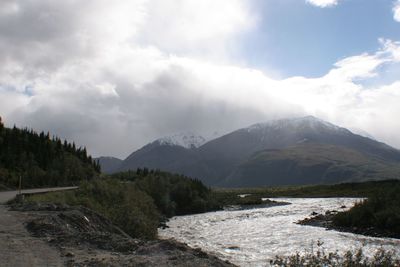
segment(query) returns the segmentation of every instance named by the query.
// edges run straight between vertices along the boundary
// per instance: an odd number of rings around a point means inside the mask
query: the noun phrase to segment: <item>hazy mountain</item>
[[[185,132],[187,133],[181,133],[170,136],[164,137],[157,140],[154,142],[158,142],[161,145],[179,146],[190,149],[191,148],[195,148],[199,147],[205,143],[206,139],[203,137],[194,133],[190,132]]]
[[[200,148],[201,152],[208,157],[212,156],[220,158],[224,158],[241,159],[248,156],[257,151],[274,148],[283,148],[306,142],[339,145],[354,149],[360,152],[380,157],[387,160],[391,160],[400,161],[400,151],[389,146],[371,139],[354,134],[345,128],[339,127],[314,117],[310,116],[300,118],[276,120],[265,123],[253,125],[247,128],[241,129],[211,141],[207,143]]]
[[[230,176],[235,171],[237,166],[246,161],[255,153],[267,149],[281,149],[304,143],[312,143],[334,145],[345,147],[364,154],[368,157],[374,157],[389,161],[400,162],[400,152],[397,150],[384,144],[355,134],[344,128],[337,126],[314,117],[309,116],[300,118],[276,120],[253,125],[233,132],[209,142],[199,148],[199,153],[202,159],[212,171],[208,173],[207,180],[212,180],[211,184],[218,184],[225,178]],[[269,184],[266,179],[265,184]],[[340,157],[340,153],[336,156]]]
[[[182,165],[187,165],[195,155],[192,150],[182,146],[170,144],[161,143],[157,141],[151,143],[134,152],[123,161],[119,169],[120,171],[139,168],[143,167],[147,167],[153,169],[158,169],[175,172],[179,172]]]
[[[361,136],[366,137],[373,140],[378,140],[375,137],[368,132],[358,128],[351,128],[350,131]]]
[[[203,167],[196,148],[203,144],[206,140],[204,137],[196,135],[192,133],[184,133],[158,139],[153,142],[146,145],[140,149],[134,152],[123,161],[117,171],[125,171],[131,169],[141,168],[146,167],[152,169],[158,169],[171,172],[185,174],[194,177],[202,177],[205,173],[202,171]]]
[[[123,161],[123,160],[113,157],[99,157],[99,158],[94,159],[98,161],[101,167],[101,171],[104,173],[108,173],[106,174],[112,173],[118,169]]]
[[[307,117],[277,120],[256,124],[246,128],[240,129],[200,145],[199,138],[162,138],[147,145],[132,154],[124,160],[118,170],[126,170],[141,167],[154,168],[179,173],[198,178],[210,185],[237,186],[283,184],[329,183],[350,180],[380,179],[380,177],[397,178],[395,171],[400,161],[400,151],[380,142],[355,134],[350,131],[314,117]],[[196,142],[185,142],[181,140],[196,140]],[[304,161],[303,156],[309,158],[310,162]]]
[[[238,166],[220,185],[232,187],[252,187],[266,185],[284,185],[334,183],[352,181],[358,181],[388,179],[397,179],[400,172],[400,165],[395,163],[389,163],[378,158],[370,157],[355,150],[346,148],[341,146],[333,145],[310,143],[303,143],[298,145],[282,149],[269,149],[258,152],[254,154],[247,160]]]

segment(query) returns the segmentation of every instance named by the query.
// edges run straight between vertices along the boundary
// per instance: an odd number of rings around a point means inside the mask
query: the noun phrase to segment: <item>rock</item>
[[[67,252],[67,254],[66,252],[64,256],[69,257],[74,257],[75,256],[74,253],[70,252]]]

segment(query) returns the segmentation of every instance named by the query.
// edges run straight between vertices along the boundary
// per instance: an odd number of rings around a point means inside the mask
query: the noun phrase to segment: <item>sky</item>
[[[43,130],[86,147],[92,155],[124,158],[136,149],[157,138],[183,132],[193,132],[210,137],[215,132],[221,134],[257,123],[275,119],[311,115],[357,132],[365,132],[390,145],[400,149],[400,20],[400,0],[114,0],[61,1],[47,0],[1,0],[0,5],[0,115],[8,126],[28,127],[39,131]]]

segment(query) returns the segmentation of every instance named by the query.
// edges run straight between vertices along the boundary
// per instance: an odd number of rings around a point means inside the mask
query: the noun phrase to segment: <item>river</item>
[[[396,256],[400,258],[400,240],[387,238],[376,238],[328,230],[318,227],[298,225],[296,222],[310,216],[311,212],[323,213],[328,210],[343,210],[352,206],[359,199],[349,198],[281,198],[273,200],[290,202],[290,205],[256,209],[235,211],[220,211],[194,215],[173,217],[167,224],[169,228],[159,230],[159,237],[164,238],[173,238],[192,247],[201,249],[240,266],[268,266],[268,261],[276,256],[291,255],[295,253],[316,250],[317,242],[323,245],[319,248],[327,252],[333,252],[338,251],[340,255],[347,251],[362,247],[365,255],[372,256],[377,249],[382,248],[395,251]]]

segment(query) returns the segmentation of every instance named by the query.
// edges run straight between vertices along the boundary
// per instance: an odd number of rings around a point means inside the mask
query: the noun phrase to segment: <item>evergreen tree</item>
[[[100,171],[99,164],[87,155],[86,149],[76,148],[76,145],[70,143],[65,140],[63,144],[58,137],[50,139],[50,133],[37,133],[30,129],[19,129],[15,126],[11,129],[5,128],[0,117],[0,185],[12,188],[18,187],[18,177],[22,174],[24,181],[24,187],[52,186],[76,184],[80,180],[92,179],[98,175]]]

